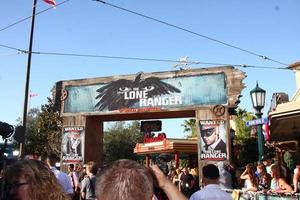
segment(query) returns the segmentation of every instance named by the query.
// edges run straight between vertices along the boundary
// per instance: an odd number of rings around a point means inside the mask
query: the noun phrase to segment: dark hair
[[[86,165],[86,169],[88,169],[91,173],[95,175],[96,174],[98,170],[97,165],[95,162],[91,161],[89,161]]]
[[[51,166],[55,166],[56,162],[60,161],[59,160],[58,156],[56,154],[52,153],[53,154],[50,154],[47,156],[49,163]]]
[[[216,166],[212,164],[207,164],[209,165],[204,166],[202,170],[203,176],[204,178],[211,179],[216,179],[220,177],[219,171],[217,167],[218,166]]]
[[[257,187],[258,185],[258,181],[257,177],[255,173],[255,168],[253,164],[252,163],[248,163],[246,166],[247,173],[249,176],[251,182],[253,186]]]
[[[123,159],[114,162],[114,163],[103,171],[97,179],[96,188],[96,198],[103,200],[148,200],[152,198],[153,194],[153,180],[152,175],[150,170],[144,166],[132,160]]]
[[[47,157],[52,160],[59,161],[59,159],[57,155],[53,153],[51,155],[50,153]]]
[[[70,168],[74,168],[75,167],[74,164],[69,164],[69,165]]]

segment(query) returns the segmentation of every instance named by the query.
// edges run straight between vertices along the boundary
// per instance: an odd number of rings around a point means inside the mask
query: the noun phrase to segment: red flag
[[[57,5],[56,4],[55,0],[42,0],[45,2],[53,6]]]
[[[32,93],[30,90],[29,94],[29,98],[31,98],[39,95],[36,93]]]

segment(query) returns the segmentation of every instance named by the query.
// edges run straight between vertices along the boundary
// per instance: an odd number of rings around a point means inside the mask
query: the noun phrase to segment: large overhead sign
[[[64,90],[66,97],[64,101],[63,113],[91,112],[134,112],[157,111],[165,109],[190,107],[193,106],[221,104],[227,104],[227,93],[226,76],[224,72],[217,72],[219,73],[195,74],[189,75],[185,74],[181,76],[177,74],[176,76],[160,77],[153,75],[140,73],[134,76],[126,77],[117,79],[113,77],[112,79],[106,78],[104,81],[96,83],[80,85],[65,85]]]

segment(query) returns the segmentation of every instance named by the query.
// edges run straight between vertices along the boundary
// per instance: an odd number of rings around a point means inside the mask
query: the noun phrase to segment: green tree
[[[38,154],[44,157],[50,153],[55,153],[59,155],[61,151],[61,138],[62,134],[61,129],[61,120],[58,112],[54,111],[54,103],[52,99],[48,97],[48,103],[41,106],[41,111],[37,108],[33,108],[29,110],[27,120],[27,127],[25,137],[25,154]],[[22,120],[18,119],[19,123]]]
[[[252,163],[257,161],[257,157],[258,153],[257,148],[257,142],[256,138],[251,137],[251,127],[247,127],[246,125],[246,121],[253,120],[255,117],[252,113],[248,112],[244,109],[242,109],[238,108],[236,117],[235,118],[236,132],[235,139],[235,143],[234,147],[238,149],[238,152],[237,159],[234,159],[239,162],[238,164],[243,166],[247,164],[248,163]]]
[[[117,122],[111,127],[107,130],[105,131],[104,136],[103,148],[104,154],[104,163],[107,164],[116,160],[125,158],[134,160],[138,160],[139,157],[135,154],[133,152],[136,143],[144,141],[143,140],[143,135],[140,131],[140,123],[137,121],[135,121],[130,124],[126,124],[125,122]]]
[[[245,122],[254,119],[255,117],[253,114],[248,112],[244,109],[242,109],[238,108],[237,113],[235,120],[236,128],[236,140],[239,144],[243,144],[250,137],[251,127],[247,127]]]
[[[180,125],[184,127],[184,130],[183,131],[188,133],[187,138],[197,137],[198,133],[197,135],[196,120],[192,118],[192,119],[185,120],[184,119],[183,124]]]
[[[54,103],[52,99],[48,97],[48,103],[41,106],[41,111],[38,117],[37,122],[37,135],[39,138],[41,143],[45,145],[40,149],[42,157],[43,156],[45,156],[50,153],[56,153],[58,156],[61,152],[62,130],[62,124],[59,112],[55,111],[54,107]]]

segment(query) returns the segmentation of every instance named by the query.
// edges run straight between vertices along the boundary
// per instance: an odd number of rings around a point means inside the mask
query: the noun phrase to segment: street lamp
[[[253,108],[255,109],[255,114],[259,120],[262,116],[262,112],[261,111],[265,104],[265,97],[266,91],[259,87],[257,81],[256,87],[252,90],[250,92]],[[258,124],[257,127],[258,148],[258,161],[260,162],[263,156],[263,145],[262,128],[262,124]]]

